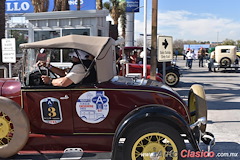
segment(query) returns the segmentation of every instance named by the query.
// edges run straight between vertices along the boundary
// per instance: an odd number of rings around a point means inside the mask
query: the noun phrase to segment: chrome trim
[[[69,97],[68,95],[63,96],[65,97],[60,97],[61,100],[65,100],[70,98]]]
[[[202,117],[200,118],[194,123],[190,125],[190,128],[193,129],[198,126],[199,128],[202,124],[203,125],[207,124],[207,120],[206,117]]]

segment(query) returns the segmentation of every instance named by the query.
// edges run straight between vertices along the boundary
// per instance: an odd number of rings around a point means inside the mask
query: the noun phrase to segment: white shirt
[[[188,60],[189,59],[194,59],[194,53],[190,51],[189,51],[186,56]]]
[[[86,72],[82,64],[78,64],[74,65],[72,69],[70,71],[66,76],[68,78],[73,81],[74,84],[76,84],[80,82],[84,77],[86,73]]]

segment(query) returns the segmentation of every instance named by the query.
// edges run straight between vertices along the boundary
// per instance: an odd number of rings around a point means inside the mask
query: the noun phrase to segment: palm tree
[[[125,36],[126,20],[126,16],[125,12],[126,6],[126,2],[124,1],[119,2],[119,0],[110,0],[110,2],[105,2],[104,4],[104,8],[108,9],[111,17],[112,17],[113,21],[114,21],[114,25],[118,25],[118,21],[121,16],[122,18],[121,23],[123,32],[123,36]]]
[[[110,0],[110,2],[105,2],[104,4],[104,8],[108,9],[111,17],[112,17],[113,20],[115,25],[118,25],[118,20],[120,16],[124,13],[125,13],[126,3],[127,2],[119,2],[119,0]]]
[[[5,0],[2,0],[4,1],[0,3],[0,39],[1,39],[5,37]],[[2,65],[2,47],[0,42],[0,65]],[[3,77],[2,75],[1,77]]]
[[[120,17],[120,22],[122,30],[122,36],[125,40],[126,30],[126,12],[124,12]]]
[[[102,0],[96,0],[96,6],[97,10],[102,10],[103,8]]]
[[[62,11],[69,10],[69,7],[68,0],[54,0],[54,11]],[[78,4],[80,4],[79,2]]]
[[[48,10],[49,4],[49,0],[32,0],[32,4],[34,7],[34,11],[35,13],[40,12],[47,12]]]
[[[80,10],[81,6],[80,4],[80,0],[77,0],[77,10]]]

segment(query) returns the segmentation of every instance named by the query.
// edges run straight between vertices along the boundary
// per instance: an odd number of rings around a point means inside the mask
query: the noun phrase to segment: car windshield
[[[71,67],[72,63],[66,63],[71,61],[70,60],[70,59],[67,53],[71,52],[71,50],[69,49],[24,49],[23,66],[22,71],[23,71],[20,78],[22,83],[24,86],[28,86],[29,84],[29,79],[30,75],[35,73],[46,74],[50,74],[45,72],[48,70],[44,67],[39,68],[37,65],[37,62],[40,61],[46,61],[47,64],[51,64],[49,63],[56,65],[61,68]],[[41,72],[44,72],[44,73],[40,73],[40,71],[41,69]]]
[[[28,78],[23,78],[30,76],[30,72],[37,68],[34,65],[37,59],[37,51],[40,51],[41,48],[47,48],[55,50],[50,50],[50,54],[49,59],[54,66],[59,67],[64,64],[63,68],[67,68],[68,66],[63,63],[67,61],[69,50],[75,49],[84,51],[90,54],[94,57],[96,71],[97,73],[97,79],[98,83],[108,81],[116,75],[116,63],[115,46],[115,42],[112,38],[106,37],[85,36],[77,35],[69,35],[66,36],[55,38],[34,42],[20,44],[20,48],[25,49],[24,67],[22,75],[22,82],[26,82],[25,85],[28,83]],[[31,48],[37,48],[36,50],[30,51]],[[56,53],[55,49],[59,50]],[[59,63],[56,65],[52,63]],[[34,74],[31,76],[36,77]]]

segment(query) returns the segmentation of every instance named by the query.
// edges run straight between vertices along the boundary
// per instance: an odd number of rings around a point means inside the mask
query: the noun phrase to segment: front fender
[[[116,159],[120,158],[122,154],[118,155],[122,150],[123,143],[120,138],[125,138],[125,137],[129,130],[141,123],[152,121],[160,121],[166,123],[170,125],[177,130],[182,134],[186,134],[189,141],[192,145],[195,150],[199,150],[199,147],[188,124],[180,114],[179,114],[174,110],[168,107],[154,104],[155,105],[146,105],[136,109],[132,111],[121,121],[116,130],[115,133],[112,146],[113,149],[112,154],[112,159]]]

